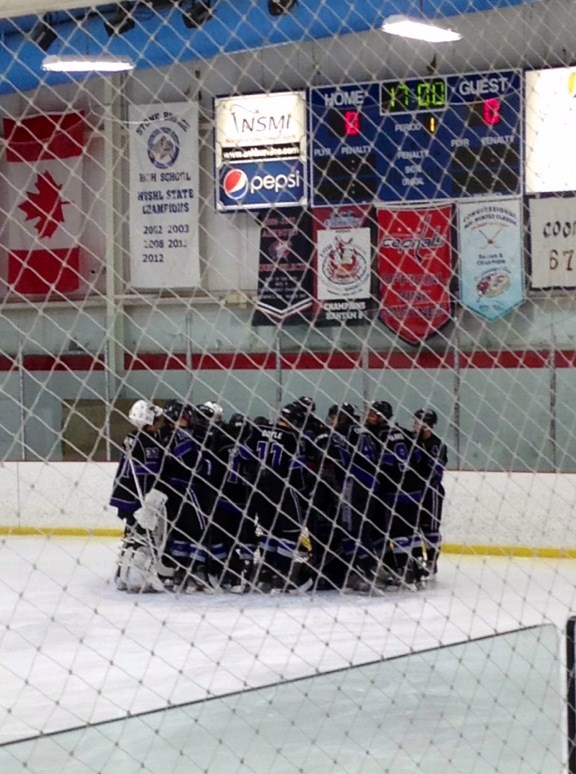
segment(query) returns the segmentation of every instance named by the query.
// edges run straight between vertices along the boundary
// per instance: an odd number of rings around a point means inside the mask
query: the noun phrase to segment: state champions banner
[[[404,341],[415,346],[435,335],[452,317],[452,301],[450,287],[453,275],[452,262],[451,229],[452,205],[443,206],[413,209],[403,208],[387,208],[377,210],[378,233],[378,268],[381,302],[379,316],[381,321]]]
[[[358,324],[365,322],[372,305],[371,289],[374,222],[371,207],[346,205],[338,207],[319,207],[313,209],[313,234],[315,253],[315,303],[314,322],[319,325]]]
[[[130,204],[129,209],[130,256],[130,286],[141,289],[182,288],[196,287],[200,284],[198,171],[199,165],[198,134],[198,106],[194,101],[148,105],[131,105],[129,111]]]
[[[83,112],[43,114],[18,120],[4,118],[3,125],[6,144],[8,210],[9,214],[7,235],[8,261],[8,284],[12,290],[24,295],[46,295],[52,292],[69,293],[78,290],[80,283],[79,267],[84,215],[82,210],[83,164],[85,123]]]
[[[309,212],[299,207],[270,210],[260,215],[261,230],[260,236],[258,287],[258,297],[252,320],[252,325],[297,324],[308,322],[313,302],[313,277],[311,263],[312,250],[310,216]]]
[[[459,203],[457,207],[460,299],[463,306],[489,321],[498,319],[524,301],[524,276],[522,260],[523,244],[521,201],[517,198],[508,200],[499,199],[492,201]]]

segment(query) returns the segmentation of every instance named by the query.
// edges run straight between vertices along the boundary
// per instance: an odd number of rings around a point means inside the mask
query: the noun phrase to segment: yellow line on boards
[[[471,545],[446,543],[442,547],[443,552],[452,554],[473,555],[530,557],[576,559],[576,548],[536,547],[521,546]],[[36,536],[40,537],[51,536],[92,537],[113,537],[117,538],[123,536],[123,530],[110,528],[102,529],[93,529],[62,527],[46,528],[18,527],[0,527],[0,535],[17,536]]]

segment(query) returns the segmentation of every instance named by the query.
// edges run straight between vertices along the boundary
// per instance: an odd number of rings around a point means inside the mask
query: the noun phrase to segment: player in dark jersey
[[[278,420],[269,427],[263,426],[254,428],[246,444],[247,463],[253,465],[256,460],[258,467],[255,473],[248,504],[250,516],[255,519],[262,534],[259,545],[262,560],[255,579],[256,587],[262,591],[294,591],[311,585],[311,579],[306,578],[305,583],[301,582],[295,560],[303,523],[302,499],[310,487],[310,473],[307,467],[299,427],[304,419],[302,410],[292,404],[283,409]]]
[[[366,593],[375,592],[375,573],[378,561],[374,549],[374,525],[379,516],[377,512],[381,453],[381,445],[378,438],[358,422],[351,422],[346,431],[350,460],[344,483],[340,521],[345,533],[342,545],[342,554],[349,567],[344,589]]]
[[[437,574],[438,560],[441,549],[441,534],[440,530],[445,492],[442,481],[444,473],[448,460],[447,447],[433,431],[439,418],[433,409],[420,409],[415,412],[413,428],[415,438],[421,454],[422,460],[421,469],[424,481],[424,491],[419,514],[419,528],[422,538],[426,559],[427,568],[431,576]],[[422,549],[418,555],[424,555]]]
[[[251,428],[244,414],[235,413],[227,422],[212,429],[207,452],[211,467],[210,482],[214,494],[208,530],[209,574],[213,577],[218,577],[222,586],[233,593],[242,593],[248,590],[256,546],[255,524],[247,514],[248,485],[250,472],[243,447]]]
[[[197,496],[197,483],[204,460],[203,447],[194,436],[192,429],[203,420],[194,408],[177,400],[169,400],[163,409],[166,422],[161,432],[161,438],[165,448],[164,457],[160,472],[158,486],[168,497],[166,506],[169,524],[167,547],[168,560],[174,569],[173,588],[180,591],[193,591],[197,590],[212,591],[218,590],[217,585],[210,582],[206,570],[206,552],[203,542],[206,531],[206,521]]]
[[[316,444],[321,456],[311,511],[311,531],[314,562],[318,575],[316,583],[318,589],[335,588],[365,592],[373,590],[372,576],[376,561],[372,548],[372,533],[369,513],[376,480],[378,449],[372,438],[361,428],[356,408],[347,402],[329,408],[326,431],[317,437]]]
[[[413,588],[421,582],[423,575],[423,566],[417,559],[417,551],[421,541],[417,528],[423,486],[420,472],[421,458],[410,432],[392,422],[392,407],[387,401],[376,401],[370,405],[366,423],[379,440],[381,447],[379,470],[378,500],[381,504],[381,515],[372,515],[375,533],[374,548],[382,558],[388,585],[406,585]]]

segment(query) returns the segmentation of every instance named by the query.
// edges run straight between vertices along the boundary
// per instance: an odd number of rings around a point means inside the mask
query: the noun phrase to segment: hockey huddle
[[[394,424],[391,404],[380,400],[370,404],[363,421],[354,405],[344,403],[330,407],[325,423],[316,416],[314,400],[304,396],[284,407],[273,423],[261,417],[252,421],[240,413],[223,422],[222,407],[211,401],[195,406],[171,399],[162,408],[140,399],[130,408],[129,419],[134,428],[125,438],[110,500],[125,527],[116,576],[117,589],[135,592],[173,592],[290,593],[331,590],[369,594],[400,587],[419,589],[436,574],[441,543],[440,525],[444,495],[442,479],[447,460],[446,446],[433,432],[438,417],[431,408],[415,411],[412,431]]]

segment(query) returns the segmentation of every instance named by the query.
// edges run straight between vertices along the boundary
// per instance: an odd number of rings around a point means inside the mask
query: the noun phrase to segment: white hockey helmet
[[[162,415],[162,410],[145,400],[137,400],[132,406],[129,412],[128,417],[131,424],[138,429],[142,429],[147,426],[154,424],[158,417]]]
[[[205,401],[203,405],[208,409],[212,411],[212,420],[217,423],[221,423],[223,420],[223,409],[221,405],[213,401]]]

